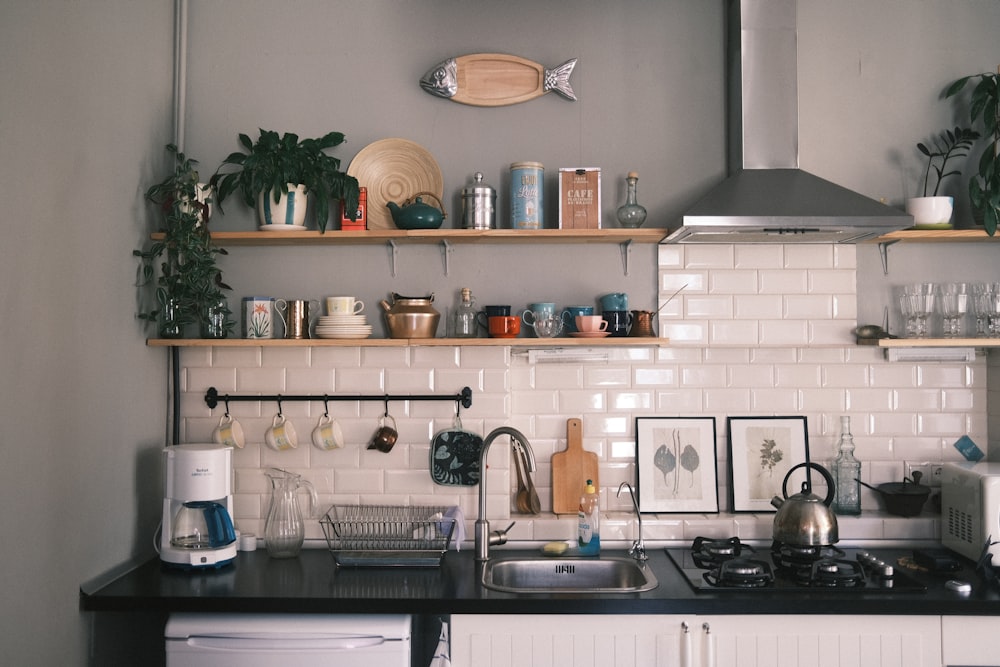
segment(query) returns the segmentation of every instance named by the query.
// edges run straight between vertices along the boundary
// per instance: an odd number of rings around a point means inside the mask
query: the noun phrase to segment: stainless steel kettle
[[[773,540],[785,544],[803,546],[820,546],[831,545],[839,541],[837,518],[831,506],[835,493],[835,484],[830,473],[824,467],[808,461],[792,467],[783,480],[782,491],[784,498],[775,496],[770,503],[778,509],[773,522]],[[787,484],[793,472],[800,467],[813,468],[822,474],[827,486],[827,495],[825,499],[811,493],[811,483],[809,479],[802,483],[801,492],[792,496],[787,495]]]

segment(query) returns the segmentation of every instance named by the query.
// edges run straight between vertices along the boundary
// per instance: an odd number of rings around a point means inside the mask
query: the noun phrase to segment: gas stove
[[[880,559],[876,551],[860,549],[842,549],[832,545],[820,546],[803,546],[775,543],[769,548],[754,547],[735,538],[718,539],[697,537],[689,548],[666,549],[666,553],[697,592],[737,591],[806,592],[819,590],[841,593],[923,593],[927,587],[889,562]]]

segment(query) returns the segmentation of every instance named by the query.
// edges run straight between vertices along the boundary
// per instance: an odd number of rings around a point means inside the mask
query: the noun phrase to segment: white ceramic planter
[[[307,195],[305,185],[288,184],[288,192],[282,195],[276,204],[272,193],[258,195],[258,210],[260,222],[260,230],[265,231],[290,230],[305,230],[305,219],[307,208]]]
[[[906,200],[905,208],[906,212],[914,217],[915,227],[922,229],[952,229],[951,221],[954,203],[954,198],[950,196],[933,196],[931,197],[920,197],[910,198]]]

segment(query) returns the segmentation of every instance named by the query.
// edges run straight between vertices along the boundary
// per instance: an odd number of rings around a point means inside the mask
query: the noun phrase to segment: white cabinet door
[[[746,615],[699,616],[661,615],[453,615],[451,629],[453,667],[940,667],[942,652],[940,616]]]
[[[750,615],[698,617],[700,632],[702,623],[707,623],[714,643],[714,662],[705,662],[706,667],[893,667],[941,667],[941,629],[939,616]]]
[[[693,667],[693,662],[683,662],[682,623],[686,621],[690,628],[694,620],[692,616],[618,615],[452,615],[451,620],[451,661],[453,667]],[[696,642],[698,637],[692,631],[691,638]]]
[[[959,616],[943,616],[942,621],[943,664],[947,667],[954,666],[976,666],[995,667],[1000,666],[1000,617]]]

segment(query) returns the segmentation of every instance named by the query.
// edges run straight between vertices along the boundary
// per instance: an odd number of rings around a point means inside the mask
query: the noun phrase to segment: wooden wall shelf
[[[571,347],[599,347],[603,348],[618,347],[664,347],[669,345],[669,339],[653,337],[561,338],[546,339],[528,338],[468,338],[393,339],[377,338],[355,339],[248,339],[236,338],[214,339],[147,339],[147,345],[151,347],[403,347],[434,346],[485,347],[548,348]]]
[[[991,238],[983,229],[922,230],[914,229],[908,229],[889,233],[876,238],[872,242],[885,243],[898,241],[913,242],[933,242],[937,243],[948,242],[988,242],[996,239],[1000,242],[1000,235]]]
[[[218,231],[211,234],[213,241],[222,246],[264,246],[287,245],[301,246],[320,245],[361,245],[382,244],[391,242],[416,244],[453,243],[496,243],[513,244],[536,243],[569,244],[585,243],[606,244],[630,242],[648,244],[658,244],[669,234],[669,230],[662,228],[642,228],[638,229],[609,229],[565,230],[556,229],[528,230],[499,229],[487,230],[446,229],[424,230],[404,230],[328,231],[323,234],[317,231],[280,231],[266,232],[256,231],[236,232]],[[161,240],[164,233],[158,232],[151,235],[154,240]]]

